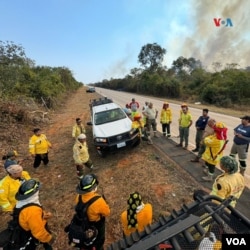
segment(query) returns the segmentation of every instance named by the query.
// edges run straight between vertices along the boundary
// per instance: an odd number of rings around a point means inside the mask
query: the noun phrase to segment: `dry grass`
[[[193,192],[200,185],[191,180],[188,174],[184,174],[175,167],[160,156],[160,161],[157,152],[153,147],[143,143],[136,148],[123,150],[110,155],[103,159],[98,156],[92,142],[91,127],[86,127],[90,155],[95,165],[100,167],[95,173],[98,175],[100,184],[98,192],[105,195],[107,201],[111,209],[111,214],[106,223],[106,246],[122,237],[122,230],[120,222],[120,215],[126,208],[127,199],[130,193],[136,191],[140,192],[144,201],[153,204],[154,221],[158,220],[160,215],[167,215],[173,208],[178,209],[185,202],[191,201]],[[72,157],[72,153],[73,141],[71,137],[71,130],[76,117],[81,117],[85,124],[90,119],[89,106],[89,100],[99,96],[95,93],[87,94],[84,88],[82,88],[69,98],[60,110],[56,111],[52,118],[51,124],[43,127],[44,131],[48,138],[53,143],[53,148],[50,153],[50,167],[41,166],[39,173],[34,173],[32,166],[32,160],[27,161],[25,167],[30,173],[33,178],[38,178],[42,184],[40,195],[40,200],[46,210],[51,211],[54,215],[49,222],[50,227],[57,237],[57,239],[54,245],[54,249],[63,250],[70,249],[68,245],[64,227],[69,223],[74,211],[75,188],[78,182]],[[28,139],[31,130],[27,127],[27,131],[21,139],[17,150],[27,153]],[[1,224],[3,228],[10,216],[1,213]]]

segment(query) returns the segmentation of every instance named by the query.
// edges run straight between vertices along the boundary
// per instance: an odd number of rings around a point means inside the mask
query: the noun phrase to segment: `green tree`
[[[12,42],[7,41],[7,42],[0,41],[0,87],[1,95],[6,96],[8,95],[12,97],[13,93],[14,87],[17,82],[20,81],[20,77],[22,69],[22,67],[29,65],[32,61],[26,57],[25,52],[23,47],[19,45],[17,45]]]
[[[196,58],[191,57],[187,59],[187,58],[180,56],[182,57],[177,58],[172,64],[172,68],[174,69],[177,74],[182,73],[183,75],[183,71],[184,71],[189,74],[194,70],[202,67],[202,65],[200,61],[195,59]]]
[[[156,71],[158,68],[162,67],[162,63],[164,58],[165,53],[166,55],[166,50],[156,43],[152,43],[154,44],[148,44],[143,46],[138,56],[138,60],[142,67],[152,72]]]

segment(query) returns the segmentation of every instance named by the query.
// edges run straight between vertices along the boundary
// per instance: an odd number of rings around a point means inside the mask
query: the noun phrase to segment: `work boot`
[[[192,162],[199,162],[199,157],[196,156],[195,158],[190,160]]]
[[[182,147],[184,146],[180,143],[181,144],[177,144],[176,147]]]
[[[191,151],[193,152],[198,152],[199,150],[199,148],[196,148]]]
[[[213,180],[213,175],[208,174],[207,176],[201,178],[205,181],[210,182],[214,181]]]

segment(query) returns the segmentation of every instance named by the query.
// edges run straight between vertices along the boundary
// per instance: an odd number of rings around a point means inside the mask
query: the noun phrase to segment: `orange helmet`
[[[186,103],[182,103],[181,106],[182,107],[187,107],[187,104]]]
[[[137,114],[134,115],[134,120],[136,121],[141,119],[141,115],[137,113]]]

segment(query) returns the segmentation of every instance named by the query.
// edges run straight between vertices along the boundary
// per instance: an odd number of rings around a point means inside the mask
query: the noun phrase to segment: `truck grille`
[[[128,131],[127,133],[125,133],[118,135],[108,138],[109,144],[113,144],[117,143],[130,139],[130,135]]]

